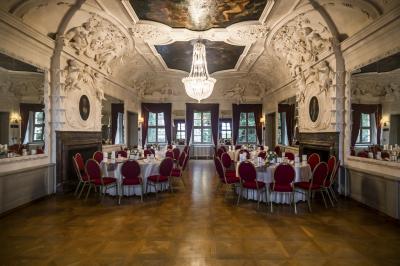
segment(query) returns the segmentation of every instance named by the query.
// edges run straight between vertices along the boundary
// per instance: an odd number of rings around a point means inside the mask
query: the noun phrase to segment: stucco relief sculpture
[[[227,28],[227,29],[231,36],[228,38],[237,43],[252,43],[260,39],[264,39],[267,34],[268,34],[269,30],[269,28],[264,25],[241,25],[237,26],[236,25],[232,26]]]
[[[75,60],[68,60],[67,67],[63,70],[64,84],[64,90],[67,92],[71,90],[78,89],[78,90],[85,89],[89,89],[95,91],[96,97],[100,100],[104,100],[104,93],[102,87],[102,78],[100,74],[87,65],[83,65],[79,63]]]
[[[394,101],[400,99],[400,84],[389,80],[385,82],[381,80],[377,81],[376,80],[360,81],[357,82],[357,78],[352,86],[352,96],[354,100],[385,101],[389,102]]]
[[[224,97],[230,98],[235,100],[237,104],[242,103],[245,101],[245,98],[244,98],[246,90],[244,86],[238,83],[236,83],[235,87],[226,89],[224,92]]]
[[[111,69],[109,64],[115,59],[123,56],[127,46],[127,39],[120,31],[120,30],[109,22],[96,16],[92,16],[88,21],[79,26],[72,28],[65,34],[64,39],[65,44],[73,48],[78,55],[82,55],[93,60],[97,63],[98,67],[105,70],[109,74],[111,74]]]

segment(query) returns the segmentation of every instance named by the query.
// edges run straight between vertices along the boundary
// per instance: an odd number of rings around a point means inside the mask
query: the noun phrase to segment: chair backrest
[[[155,150],[152,148],[150,148],[149,150],[154,156],[155,154]]]
[[[161,176],[170,176],[172,171],[174,162],[172,158],[166,157],[168,158],[164,158],[160,164],[160,166],[159,171]]]
[[[73,157],[73,158],[76,163],[77,168],[81,173],[85,170],[85,166],[83,157],[82,156],[80,153],[76,153]]]
[[[312,178],[312,184],[315,184],[321,186],[325,183],[324,182],[328,175],[328,167],[327,163],[323,162],[319,162],[315,167],[313,171]]]
[[[216,171],[218,175],[221,180],[225,180],[225,173],[223,165],[220,159],[216,156],[214,156],[214,162],[216,169]]]
[[[230,168],[232,164],[232,161],[228,153],[224,152],[221,157],[221,161],[223,165],[224,168]]]
[[[313,171],[316,166],[320,161],[320,157],[319,154],[315,153],[313,153],[309,156],[308,160],[308,164],[309,164],[312,171]]]
[[[389,152],[385,151],[381,152],[381,158],[383,159],[390,158],[390,156]]]
[[[357,153],[358,158],[359,157],[368,158],[368,152],[366,151],[361,151]]]
[[[227,150],[225,146],[221,146],[220,149],[221,149],[225,152],[227,152]]]
[[[93,155],[93,159],[97,161],[99,163],[101,163],[103,160],[103,153],[100,151],[96,151]]]
[[[222,155],[225,151],[221,148],[218,148],[217,152],[217,156],[220,160]]]
[[[172,151],[173,147],[170,143],[168,146],[167,144],[167,149],[171,149]]]
[[[129,157],[127,156],[127,152],[125,150],[121,150],[117,152],[117,157],[120,155],[125,158]]]
[[[333,156],[330,156],[327,163],[328,163],[328,175],[331,175],[334,170],[334,169],[336,166],[336,157],[332,155]]]
[[[334,183],[337,177],[338,172],[340,165],[340,160],[338,160],[335,164],[335,165],[332,172],[329,175],[328,173],[327,181],[328,179],[329,177],[330,185],[332,185]],[[328,166],[329,168],[329,165]]]
[[[287,163],[280,163],[276,168],[274,174],[274,182],[275,184],[284,185],[288,185],[292,183],[295,177],[295,170],[293,166]]]
[[[280,146],[275,146],[274,151],[278,156],[281,156],[281,150]]]
[[[257,173],[255,168],[253,164],[251,162],[247,161],[244,161],[240,163],[238,169],[239,176],[241,179],[242,180],[246,182],[249,181],[255,181],[257,177]]]
[[[250,152],[248,150],[244,149],[245,150],[242,150],[238,153],[241,154],[245,153],[246,154],[246,158],[249,159],[250,159]]]
[[[285,152],[285,157],[289,158],[288,159],[288,160],[292,161],[296,158],[295,157],[294,153],[290,152]]]
[[[172,158],[173,160],[174,156],[174,152],[173,154],[172,150],[167,150],[165,156],[165,157]],[[151,154],[150,152],[149,154]]]
[[[242,146],[243,145],[235,145],[235,150],[240,150]]]
[[[149,155],[153,154],[150,149],[146,149],[145,151],[144,149],[144,157],[148,157],[146,156]]]
[[[85,165],[85,170],[89,180],[98,179],[102,177],[101,172],[100,166],[98,162],[94,159],[88,159]]]
[[[173,157],[175,160],[179,160],[180,151],[179,148],[175,148],[171,151],[173,152]]]
[[[184,150],[188,155],[189,147],[187,144],[184,148]]]
[[[82,180],[82,170],[81,170],[78,162],[76,158],[76,155],[72,157],[72,161],[73,163],[74,169],[78,178],[78,179]],[[84,164],[83,166],[83,172],[84,170]]]
[[[267,155],[266,151],[263,150],[258,153],[258,157],[260,157],[264,159],[264,161]]]
[[[189,153],[186,153],[186,155],[182,170],[185,171],[185,170],[187,166],[188,160],[189,162],[190,157]]]
[[[140,176],[141,170],[139,163],[135,160],[129,160],[125,162],[124,162],[121,167],[121,175],[125,177],[126,178],[136,178]]]
[[[262,145],[257,146],[259,147],[260,151],[264,151],[264,146]]]
[[[182,154],[181,152],[178,160],[178,163],[180,168],[183,169],[184,164],[186,159],[186,152],[182,151]]]

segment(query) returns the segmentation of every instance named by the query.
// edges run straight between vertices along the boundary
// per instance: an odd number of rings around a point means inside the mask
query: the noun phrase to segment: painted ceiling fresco
[[[243,53],[245,46],[238,46],[232,45],[222,42],[205,41],[206,49],[206,54],[208,70],[210,74],[218,71],[225,70],[234,69],[241,54]],[[173,69],[182,70],[190,73],[193,51],[193,46],[191,41],[183,42],[179,41],[174,43],[166,45],[156,45],[155,47],[157,51],[161,56],[168,67],[168,68]]]
[[[267,0],[149,0],[129,0],[139,19],[155,21],[162,23],[174,28],[185,28],[193,30],[206,30],[212,28],[223,28],[239,22],[259,19],[266,5]]]

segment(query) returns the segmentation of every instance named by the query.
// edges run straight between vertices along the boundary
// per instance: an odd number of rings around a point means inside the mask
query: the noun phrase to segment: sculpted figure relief
[[[241,85],[238,82],[235,86],[235,87],[225,90],[224,95],[226,97],[232,98],[236,100],[237,103],[241,103],[245,101],[244,100],[245,88]]]
[[[105,69],[108,74],[111,74],[110,63],[115,59],[123,55],[127,46],[127,39],[114,25],[98,17],[92,16],[88,21],[79,26],[72,28],[65,34],[64,39],[65,44],[73,48],[78,55],[83,55],[95,61],[100,69]]]
[[[100,74],[87,65],[83,65],[79,64],[76,60],[68,60],[68,64],[66,68],[62,71],[62,75],[64,80],[64,90],[69,91],[75,89],[81,90],[82,88],[89,89],[94,89],[96,93],[97,98],[100,100],[104,99],[104,93],[102,87],[102,82],[103,80]]]

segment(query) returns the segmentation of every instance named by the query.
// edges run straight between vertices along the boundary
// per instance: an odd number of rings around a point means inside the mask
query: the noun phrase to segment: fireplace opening
[[[331,154],[329,149],[325,149],[320,147],[316,147],[304,146],[303,149],[303,153],[301,154],[306,154],[308,158],[311,154],[316,153],[320,156],[321,161],[327,162]]]
[[[313,153],[319,154],[321,161],[327,162],[331,155],[337,156],[339,149],[338,145],[339,137],[339,132],[320,132],[316,133],[299,133],[299,152],[301,155],[305,154],[309,156]]]
[[[102,151],[102,137],[101,132],[86,132],[64,131],[56,131],[57,153],[56,163],[57,175],[57,192],[69,192],[74,190],[78,180],[72,163],[72,156],[78,152],[81,153],[85,161],[90,158],[92,158],[94,151]]]

